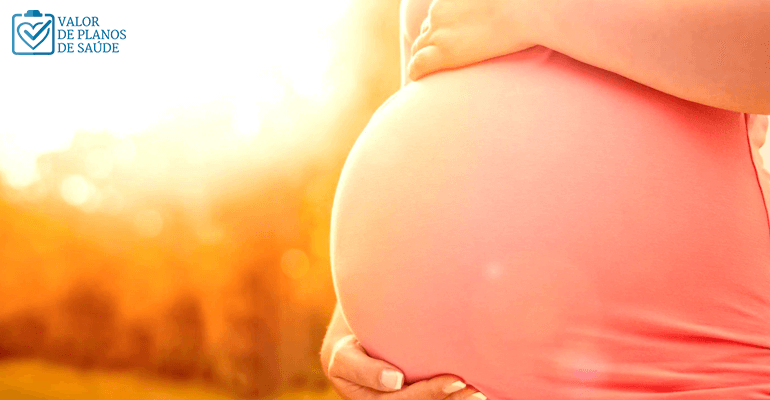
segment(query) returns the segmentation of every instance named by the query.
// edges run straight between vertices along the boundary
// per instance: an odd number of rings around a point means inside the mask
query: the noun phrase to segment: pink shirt
[[[537,45],[527,50],[460,69],[436,73],[405,86],[378,109],[351,151],[340,178],[332,214],[331,253],[335,289],[347,323],[371,356],[385,360],[404,370],[408,383],[445,373],[458,375],[493,400],[545,399],[680,400],[770,399],[770,229],[766,199],[768,176],[757,151],[764,141],[765,118],[722,110],[679,99]],[[428,0],[409,0],[402,5],[403,45],[408,49],[427,11]]]

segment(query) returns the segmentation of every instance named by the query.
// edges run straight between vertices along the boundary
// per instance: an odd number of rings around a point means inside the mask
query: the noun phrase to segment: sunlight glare
[[[139,0],[129,5],[101,5],[99,11],[113,26],[126,26],[130,35],[114,57],[85,57],[75,54],[58,54],[41,63],[42,58],[22,59],[9,54],[1,56],[8,69],[0,80],[4,93],[13,93],[13,99],[7,98],[6,117],[0,124],[0,169],[5,181],[15,188],[27,186],[36,181],[35,161],[40,154],[68,149],[76,131],[103,132],[122,138],[149,133],[162,121],[166,123],[163,135],[177,135],[181,141],[190,139],[179,118],[167,122],[170,110],[190,104],[206,107],[223,100],[232,104],[230,119],[232,132],[246,138],[257,136],[277,106],[286,99],[289,92],[308,100],[325,103],[335,89],[330,74],[342,38],[338,29],[341,19],[348,11],[353,0],[333,0],[329,1],[297,0],[262,2],[247,4],[223,0],[215,6],[180,8],[170,4]],[[130,147],[114,149],[113,164],[117,166],[133,163],[134,155]],[[82,172],[95,180],[109,176],[111,168],[102,156],[98,168]],[[66,8],[53,3],[40,5],[59,12],[87,3],[83,0],[75,0]],[[181,29],[187,36],[172,47],[156,38],[176,36]],[[210,18],[212,11],[233,10],[226,18]],[[270,140],[285,141],[298,139],[289,135],[272,135]],[[141,164],[156,164],[149,169],[162,170],[163,162],[139,160]],[[175,24],[162,23],[166,15],[176,15]],[[37,77],[33,80],[14,79],[20,74]],[[216,149],[209,146],[211,151],[230,152],[231,148]],[[205,19],[205,29],[198,26]],[[226,158],[229,153],[215,155]]]
[[[9,157],[0,158],[0,170],[2,171],[4,180],[7,184],[14,188],[20,189],[28,186],[35,182],[39,177],[36,167],[34,158],[30,157],[16,157],[13,159]]]
[[[235,109],[232,122],[232,128],[236,134],[246,137],[252,137],[258,134],[265,120],[269,116],[275,105],[281,102],[286,96],[286,89],[279,77],[273,76],[268,76],[260,79],[253,79],[249,82],[245,82],[240,92],[237,96]]]
[[[92,179],[102,179],[106,178],[111,174],[113,166],[112,154],[107,149],[97,149],[91,150],[86,157],[85,162],[86,172]]]
[[[127,166],[132,164],[136,155],[136,147],[133,142],[130,138],[125,138],[119,140],[115,142],[111,148],[112,152],[112,157],[115,163],[121,166]]]

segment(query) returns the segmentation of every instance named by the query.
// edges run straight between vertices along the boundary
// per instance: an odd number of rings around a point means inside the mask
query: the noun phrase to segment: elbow
[[[758,111],[753,114],[768,115],[770,115],[770,91],[768,91],[768,94],[764,100],[758,105],[757,106]]]
[[[749,105],[752,111],[746,111],[747,113],[765,115],[770,115],[770,73],[767,79],[757,80],[755,85],[751,89],[751,93],[753,93],[752,100]]]
[[[768,93],[758,100],[754,101],[747,105],[747,110],[742,112],[750,114],[766,115],[770,115],[770,90]]]
[[[770,115],[770,88],[764,87],[758,85],[749,89],[743,88],[738,90],[740,94],[728,96],[720,101],[721,105],[717,107],[732,111],[750,114],[765,115]]]

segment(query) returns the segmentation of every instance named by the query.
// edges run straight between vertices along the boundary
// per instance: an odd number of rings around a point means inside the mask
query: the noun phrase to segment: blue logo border
[[[51,17],[52,23],[51,27],[52,41],[52,48],[51,52],[42,53],[40,52],[16,52],[15,47],[15,37],[17,33],[16,30],[15,23],[16,17],[23,16],[23,14],[14,14],[12,17],[12,51],[14,55],[51,55],[56,51],[55,40],[56,32],[55,27],[56,19],[53,14],[44,14],[45,17]]]

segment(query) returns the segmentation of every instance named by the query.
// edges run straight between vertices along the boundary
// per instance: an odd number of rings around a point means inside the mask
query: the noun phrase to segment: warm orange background
[[[10,176],[7,159],[0,191],[0,398],[140,398],[189,399],[272,396],[335,397],[320,369],[318,353],[335,301],[329,266],[329,223],[335,186],[347,153],[375,109],[399,86],[398,1],[352,1],[330,36],[335,46],[325,84],[332,89],[324,98],[309,98],[287,86],[262,117],[258,132],[238,132],[237,113],[250,113],[242,107],[235,111],[227,99],[169,111],[164,118],[126,136],[109,131],[78,128],[69,148],[37,154],[34,180]]]

